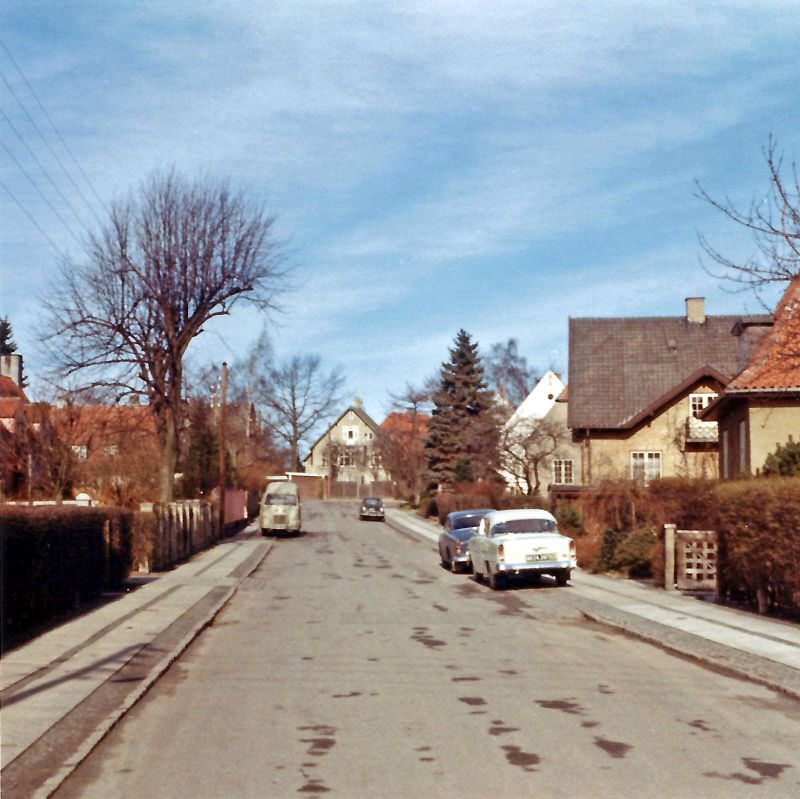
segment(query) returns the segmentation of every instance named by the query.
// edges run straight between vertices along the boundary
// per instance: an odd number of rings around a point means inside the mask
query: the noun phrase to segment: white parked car
[[[558,585],[564,586],[570,578],[571,570],[577,566],[575,545],[572,539],[559,533],[556,519],[550,512],[540,509],[515,509],[494,511],[486,515],[481,521],[476,535],[469,540],[468,548],[476,579],[486,579],[493,589],[504,588],[512,575],[537,575],[546,574],[554,576]]]

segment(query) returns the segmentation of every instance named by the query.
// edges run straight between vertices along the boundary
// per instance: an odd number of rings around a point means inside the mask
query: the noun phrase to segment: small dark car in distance
[[[381,498],[377,497],[367,497],[362,500],[359,510],[359,520],[373,519],[384,520],[384,506]]]
[[[494,509],[488,508],[482,509],[467,509],[451,512],[446,518],[438,542],[438,547],[441,563],[455,573],[462,570],[471,571],[471,562],[468,549],[468,542],[476,533],[481,519]]]

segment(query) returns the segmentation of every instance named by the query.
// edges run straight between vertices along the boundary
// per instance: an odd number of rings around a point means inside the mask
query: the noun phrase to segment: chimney
[[[358,409],[362,409],[363,407],[363,402],[361,398],[359,397],[355,397],[354,400],[354,407]]]
[[[690,323],[699,324],[703,324],[706,318],[705,311],[705,302],[703,297],[691,297],[685,299],[686,307],[686,320]]]
[[[8,377],[18,386],[20,386],[22,377],[22,356],[15,353],[13,354],[0,356],[0,375]]]

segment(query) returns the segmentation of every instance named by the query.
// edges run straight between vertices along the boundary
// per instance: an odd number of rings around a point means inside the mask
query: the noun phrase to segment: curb
[[[85,739],[64,765],[32,794],[32,799],[48,799],[76,769],[124,716],[180,656],[197,636],[209,625],[239,589],[240,583],[259,566],[270,552],[273,546],[271,541],[267,545],[260,557],[252,557],[244,563],[249,567],[237,575],[238,582],[228,588],[226,592],[174,647],[159,662],[150,672],[137,689],[127,696],[122,704],[100,724],[90,736]]]
[[[672,654],[689,659],[701,665],[739,679],[758,684],[794,699],[800,699],[800,672],[764,657],[748,654],[682,630],[678,630],[654,621],[644,619],[620,609],[588,598],[576,597],[579,611],[585,618],[657,647]],[[393,519],[387,515],[385,521],[390,527],[404,535],[435,544],[437,539],[433,529],[429,532],[414,528],[416,520]],[[419,519],[421,525],[428,524]]]
[[[687,632],[679,631],[653,621],[643,621],[634,615],[615,608],[610,613],[593,610],[582,606],[579,611],[587,619],[664,650],[730,676],[758,684],[794,699],[800,700],[800,677],[794,670],[764,658],[746,654],[721,644],[704,639]],[[580,599],[581,605],[590,600]]]

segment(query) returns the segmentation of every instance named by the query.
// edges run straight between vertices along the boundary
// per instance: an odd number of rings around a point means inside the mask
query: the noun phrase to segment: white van
[[[268,483],[262,499],[260,509],[260,526],[262,534],[266,535],[271,532],[290,532],[299,534],[301,530],[301,503],[297,484],[289,481]]]

